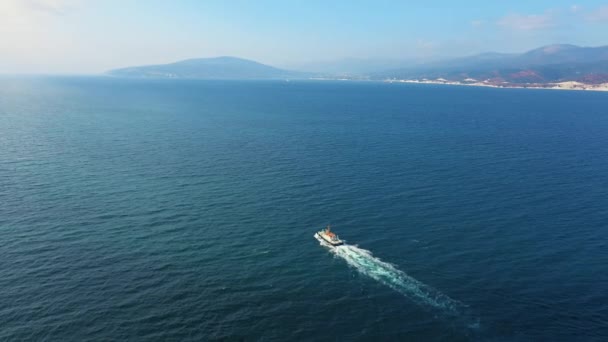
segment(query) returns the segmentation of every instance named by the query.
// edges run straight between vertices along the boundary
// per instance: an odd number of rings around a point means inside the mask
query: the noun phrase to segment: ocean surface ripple
[[[442,341],[608,341],[608,176],[608,94],[580,92],[391,84],[369,82],[133,80],[105,77],[1,77],[0,84],[0,247],[0,341],[257,341],[381,340]],[[348,245],[329,255],[311,235],[330,222]]]

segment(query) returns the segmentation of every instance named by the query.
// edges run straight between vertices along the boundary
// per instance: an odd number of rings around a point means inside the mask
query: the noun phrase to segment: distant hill
[[[108,74],[114,76],[144,78],[178,78],[201,79],[272,79],[295,78],[307,78],[311,75],[301,72],[297,72],[280,69],[253,61],[234,57],[217,57],[215,58],[208,58],[190,59],[169,64],[139,66],[117,69],[109,71]]]
[[[487,53],[441,61],[434,61],[422,64],[410,61],[409,67],[407,61],[384,60],[344,59],[333,63],[311,64],[308,69],[315,72],[291,71],[277,68],[250,60],[233,57],[226,57],[191,59],[168,64],[130,67],[108,71],[109,75],[124,77],[151,78],[227,79],[304,79],[314,77],[333,79],[341,78],[383,80],[389,79],[412,80],[435,80],[440,79],[456,82],[484,82],[492,84],[508,84],[517,85],[554,83],[572,81],[590,84],[608,83],[608,46],[598,47],[582,47],[564,44],[546,46],[519,54]],[[377,71],[383,67],[391,70]]]
[[[580,47],[572,45],[559,44],[542,47],[520,54],[489,53],[454,59],[412,67],[392,70],[376,73],[371,77],[377,79],[395,78],[400,79],[436,79],[440,78],[452,81],[462,81],[467,79],[486,80],[496,83],[546,83],[570,81],[577,81],[587,83],[603,83],[608,82],[608,46],[598,47]]]

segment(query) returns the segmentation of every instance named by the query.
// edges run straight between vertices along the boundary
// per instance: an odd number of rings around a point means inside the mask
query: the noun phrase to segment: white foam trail
[[[362,274],[366,275],[395,290],[423,307],[438,309],[444,314],[452,316],[460,316],[462,310],[466,308],[465,305],[450,298],[446,295],[415,279],[391,264],[374,257],[370,251],[351,245],[344,245],[329,249],[336,255],[343,259]]]

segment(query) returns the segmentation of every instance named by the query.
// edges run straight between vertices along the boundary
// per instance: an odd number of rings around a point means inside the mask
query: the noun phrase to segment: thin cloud
[[[570,8],[570,12],[573,13],[578,13],[582,11],[580,10],[584,9],[579,5],[572,5]]]
[[[0,3],[0,17],[18,16],[25,17],[29,17],[42,14],[59,15],[65,14],[68,11],[76,7],[79,1],[80,0],[2,0]]]
[[[507,29],[519,31],[531,31],[548,29],[556,26],[556,19],[553,13],[549,11],[542,14],[532,14],[528,15],[524,14],[514,13],[509,14],[498,20],[496,24],[500,27]]]
[[[587,14],[586,19],[587,21],[594,22],[602,22],[607,23],[608,21],[608,6],[603,6]]]
[[[479,28],[485,25],[485,21],[483,20],[474,20],[470,23],[473,28]]]

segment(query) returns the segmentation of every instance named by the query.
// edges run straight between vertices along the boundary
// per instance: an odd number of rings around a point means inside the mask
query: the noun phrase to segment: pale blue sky
[[[467,55],[488,51],[520,52],[543,45],[558,43],[569,43],[588,46],[608,45],[608,1],[517,0],[505,1],[405,1],[375,0],[371,1],[265,0],[250,1],[140,0],[0,0],[0,73],[95,73],[121,66],[163,63],[189,58],[229,55],[252,59],[279,67],[293,67],[311,62],[328,61],[351,57],[357,58],[418,60]]]

